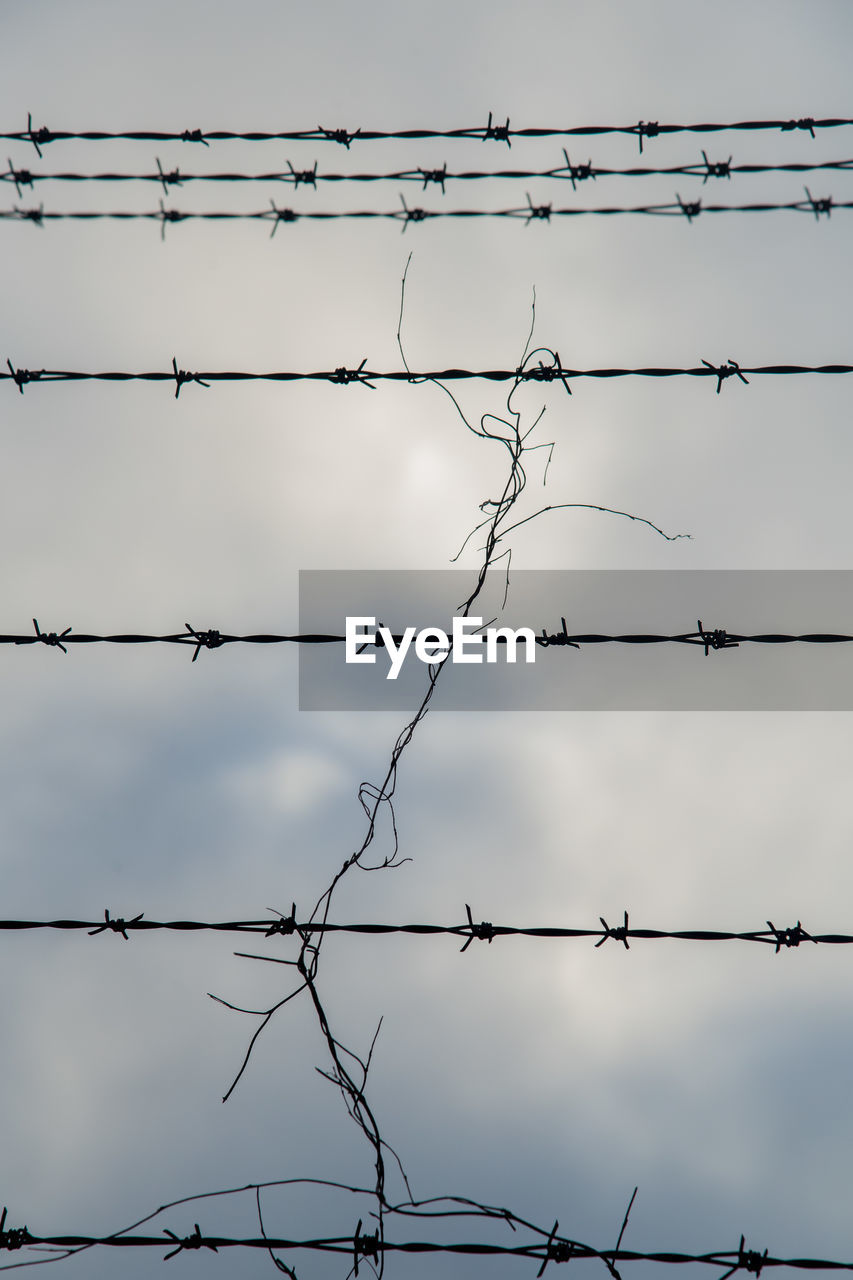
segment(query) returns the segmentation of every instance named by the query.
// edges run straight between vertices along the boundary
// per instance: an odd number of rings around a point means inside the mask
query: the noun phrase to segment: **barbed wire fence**
[[[93,1247],[165,1249],[164,1261],[186,1251],[239,1248],[266,1250],[277,1269],[295,1278],[294,1268],[277,1255],[301,1250],[342,1255],[351,1263],[348,1275],[357,1274],[360,1261],[381,1278],[387,1255],[398,1253],[448,1253],[466,1256],[513,1256],[539,1263],[538,1277],[549,1264],[595,1258],[618,1280],[618,1263],[650,1261],[674,1265],[703,1264],[726,1268],[723,1280],[740,1270],[757,1276],[765,1268],[784,1266],[814,1270],[853,1270],[853,1263],[816,1259],[782,1259],[744,1246],[701,1254],[666,1252],[642,1253],[620,1248],[636,1193],[632,1196],[614,1247],[600,1249],[558,1233],[559,1223],[539,1227],[510,1211],[457,1196],[414,1199],[402,1161],[383,1136],[366,1089],[378,1029],[365,1053],[345,1046],[334,1034],[318,986],[320,953],[325,936],[333,931],[446,933],[463,939],[462,952],[472,943],[510,934],[550,937],[597,938],[596,947],[612,939],[629,950],[629,939],[740,940],[773,945],[776,954],[804,943],[848,943],[850,935],[811,935],[800,925],[741,933],[721,931],[665,931],[631,928],[626,910],[623,924],[611,926],[601,917],[601,929],[546,930],[476,923],[467,905],[467,923],[459,925],[345,925],[328,918],[338,885],[351,870],[376,871],[395,869],[403,864],[393,801],[399,763],[430,707],[443,667],[430,666],[426,691],[415,713],[395,741],[382,783],[362,783],[358,793],[367,824],[360,846],[341,865],[305,920],[279,915],[275,921],[160,922],[109,915],[102,921],[0,921],[0,929],[85,929],[93,935],[158,929],[227,931],[292,936],[298,944],[295,959],[236,952],[243,958],[279,963],[293,969],[294,985],[278,1001],[262,1009],[248,1008],[211,995],[224,1008],[256,1018],[258,1023],[223,1101],[227,1101],[245,1073],[262,1034],[282,1008],[304,993],[312,1007],[328,1053],[328,1069],[317,1069],[338,1090],[347,1111],[372,1151],[375,1177],[369,1187],[298,1178],[184,1197],[109,1235],[38,1235],[23,1227],[6,1227],[6,1209],[0,1219],[0,1251],[28,1251],[26,1260],[1,1265],[2,1270],[60,1260]],[[486,517],[472,532],[486,531],[476,583],[459,613],[468,618],[492,568],[510,553],[504,540],[518,525],[566,505],[594,509],[640,521],[668,540],[689,535],[669,535],[645,518],[588,504],[554,504],[512,524],[510,517],[528,481],[523,456],[546,445],[527,443],[542,414],[528,427],[512,404],[515,392],[526,381],[550,381],[582,376],[715,376],[718,392],[727,377],[773,373],[853,373],[853,366],[769,366],[745,370],[733,361],[694,369],[564,371],[556,353],[542,347],[550,362],[526,372],[533,324],[518,368],[514,371],[411,373],[401,339],[406,277],[404,273],[397,337],[406,373],[382,374],[340,367],[332,374],[189,374],[173,363],[172,374],[87,374],[14,368],[1,376],[14,382],[21,394],[26,384],[39,381],[116,380],[175,381],[177,397],[183,383],[260,378],[283,381],[304,378],[347,384],[389,378],[432,383],[450,398],[469,432],[506,448],[510,469],[500,497],[481,504]],[[375,1230],[362,1232],[362,1217],[353,1232],[298,1241],[266,1232],[260,1194],[268,1187],[312,1183],[341,1188],[363,1197]],[[764,122],[693,126],[645,124],[621,128],[601,126],[562,130],[513,130],[490,122],[485,130],[385,132],[322,130],[310,134],[348,146],[356,140],[404,137],[468,137],[509,143],[515,137],[615,132],[636,135],[640,144],[662,132],[772,129],[813,131],[853,124],[851,120]],[[254,1192],[261,1236],[241,1238],[202,1233],[199,1223],[185,1236],[165,1227],[157,1236],[132,1234],[161,1213],[214,1196],[233,1196]],[[193,662],[201,651],[230,643],[329,643],[341,636],[233,636],[193,629],[169,636],[91,636],[70,631],[44,633],[34,618],[34,634],[1,636],[0,643],[39,644],[62,648],[75,643],[175,643],[194,646]],[[399,1219],[454,1219],[460,1216],[529,1232],[535,1238],[520,1244],[387,1239],[386,1224]],[[569,636],[565,625],[548,643],[695,643],[706,652],[744,642],[849,642],[851,636],[817,633],[800,636],[742,636],[704,629],[700,621],[697,632],[671,636]],[[1,136],[31,143],[37,149],[51,142],[75,139],[179,140],[204,144],[229,137],[257,141],[310,135],[203,133],[199,129],[178,135],[67,133],[33,128],[31,118],[26,132]],[[504,418],[484,413],[476,426],[469,421],[445,382],[456,377],[511,381]],[[164,224],[187,217],[271,217],[267,214],[176,214],[161,208],[159,215],[8,213],[38,223],[50,217],[155,217]],[[391,851],[368,859],[384,811],[390,818]],[[392,1201],[388,1188],[388,1160],[400,1174],[408,1198]],[[817,216],[843,204],[819,208],[809,195],[809,211]],[[401,217],[397,214],[300,215],[305,216]],[[528,201],[528,221],[547,217]],[[483,212],[451,211],[440,216],[483,216]],[[691,217],[679,196],[676,214]],[[404,206],[405,225],[419,213]],[[273,207],[275,222],[292,220]],[[519,216],[519,211],[500,211],[487,216]],[[800,204],[749,208],[801,208]]]

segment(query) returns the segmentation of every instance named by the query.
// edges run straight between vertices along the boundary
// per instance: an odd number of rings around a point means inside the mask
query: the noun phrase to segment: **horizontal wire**
[[[733,164],[731,159],[720,162],[710,161],[703,151],[704,161],[665,167],[640,166],[621,168],[598,167],[590,160],[584,164],[573,165],[566,154],[565,164],[548,169],[517,169],[448,171],[446,165],[441,168],[416,168],[382,173],[326,173],[318,171],[316,161],[312,168],[300,170],[290,165],[287,171],[256,173],[229,172],[207,173],[188,173],[176,168],[166,171],[158,164],[158,170],[147,173],[105,172],[94,173],[66,172],[38,173],[26,168],[15,168],[10,159],[8,172],[0,174],[0,180],[15,184],[19,197],[22,187],[50,181],[83,183],[150,182],[162,185],[167,194],[170,186],[180,186],[187,182],[228,183],[279,182],[294,186],[316,187],[317,183],[368,183],[390,181],[422,183],[424,189],[431,184],[442,186],[448,182],[485,180],[556,179],[572,183],[604,177],[689,176],[708,178],[729,178],[733,175],[781,172],[853,171],[853,159],[810,162]]]
[[[305,130],[249,131],[186,129],[179,131],[145,130],[56,130],[43,125],[34,129],[31,113],[26,129],[0,132],[0,139],[31,143],[41,155],[40,147],[56,141],[83,140],[96,142],[114,140],[137,141],[176,141],[207,145],[213,141],[238,140],[251,142],[284,141],[331,141],[349,147],[353,141],[443,139],[492,140],[509,144],[515,138],[590,136],[613,134],[637,137],[642,151],[643,140],[666,134],[777,131],[785,132],[806,131],[814,138],[816,130],[833,129],[853,125],[853,119],[832,117],[819,119],[808,117],[785,120],[752,120],[727,123],[703,123],[683,124],[641,120],[631,125],[580,125],[565,127],[540,127],[512,128],[508,116],[505,124],[493,123],[491,111],[486,125],[448,129],[424,128],[379,130],[317,127]]]
[[[38,621],[33,618],[34,633],[0,633],[0,645],[24,646],[41,644],[66,650],[69,645],[111,644],[128,645],[151,644],[168,644],[194,647],[193,662],[202,649],[216,649],[229,644],[273,645],[286,643],[314,645],[347,643],[347,636],[337,633],[301,633],[291,634],[259,633],[244,635],[231,634],[214,629],[195,629],[186,624],[186,632],[157,635],[140,633],[99,634],[76,632],[70,626],[59,632],[41,630]],[[700,622],[697,631],[675,634],[641,633],[608,634],[598,633],[568,633],[563,619],[563,630],[549,633],[544,627],[533,639],[539,647],[578,647],[583,644],[626,644],[630,645],[673,644],[701,646],[705,651],[737,647],[742,644],[840,644],[853,642],[853,634],[826,632],[786,633],[770,632],[743,634],[720,628],[704,628]],[[382,634],[377,631],[372,639],[365,642],[366,647],[386,648]],[[390,638],[397,647],[406,639],[402,633],[390,633]],[[506,635],[498,634],[494,637],[498,644],[508,644]]]
[[[597,947],[609,939],[620,942],[628,949],[629,940],[672,940],[696,942],[741,941],[773,945],[777,954],[783,948],[796,948],[803,942],[828,945],[853,944],[853,935],[838,932],[817,934],[807,932],[798,920],[797,925],[778,928],[768,920],[766,929],[743,931],[696,929],[667,930],[631,927],[627,911],[621,925],[611,926],[600,916],[601,927],[515,926],[475,922],[466,903],[468,922],[456,925],[371,923],[338,923],[325,920],[296,922],[294,904],[291,916],[278,913],[274,920],[246,920],[209,922],[194,920],[158,921],[144,918],[144,912],[132,917],[111,917],[109,909],[105,910],[103,920],[58,919],[52,920],[0,919],[0,931],[19,932],[40,930],[85,931],[90,937],[109,932],[121,934],[126,940],[130,932],[162,931],[185,932],[207,931],[262,935],[266,937],[297,935],[304,941],[311,936],[338,933],[381,936],[395,934],[426,936],[447,935],[466,939],[463,951],[475,940],[491,942],[495,937],[508,936],[566,940],[598,938]],[[259,956],[255,958],[279,961],[272,957]]]
[[[646,366],[575,369],[556,364],[522,369],[475,370],[454,368],[425,372],[402,370],[382,372],[365,368],[365,359],[358,368],[339,367],[334,370],[309,372],[283,371],[262,372],[213,370],[194,372],[178,370],[175,363],[172,371],[93,371],[17,368],[7,359],[8,372],[0,371],[0,379],[14,383],[22,394],[25,386],[37,383],[94,381],[101,382],[164,382],[176,384],[176,399],[184,383],[198,383],[258,381],[274,382],[319,381],[340,385],[357,384],[370,387],[374,381],[403,382],[413,384],[432,381],[486,380],[495,382],[524,381],[542,382],[561,381],[566,387],[570,380],[581,378],[606,379],[630,377],[663,378],[686,377],[717,378],[717,391],[725,380],[734,374],[743,381],[746,374],[753,376],[840,375],[853,374],[853,364],[806,365],[789,363],[747,367],[730,360],[719,367],[705,361],[701,366],[681,367]]]
[[[190,220],[213,221],[258,221],[272,224],[271,239],[281,222],[351,220],[388,220],[402,223],[404,232],[409,223],[440,219],[490,219],[522,220],[527,226],[532,222],[549,222],[553,218],[569,218],[587,216],[654,216],[684,218],[690,223],[702,214],[759,213],[794,211],[813,215],[819,221],[821,215],[830,216],[832,210],[853,209],[853,201],[837,201],[831,196],[814,198],[807,192],[807,199],[787,202],[759,202],[737,205],[682,201],[651,205],[554,208],[551,204],[534,205],[529,198],[527,206],[504,209],[439,209],[409,208],[401,195],[402,208],[397,210],[296,211],[290,208],[278,209],[271,200],[271,209],[252,211],[182,211],[162,208],[146,211],[110,210],[68,211],[48,211],[41,205],[37,208],[0,210],[0,219],[32,223],[41,227],[48,221],[142,220],[160,222],[162,234],[167,224]]]
[[[675,1265],[703,1264],[731,1268],[727,1276],[740,1269],[757,1275],[765,1268],[788,1267],[807,1270],[853,1270],[853,1263],[813,1258],[779,1258],[745,1250],[742,1238],[740,1248],[694,1254],[670,1251],[644,1252],[620,1248],[599,1249],[552,1234],[548,1241],[535,1240],[525,1244],[511,1245],[480,1242],[392,1241],[382,1238],[379,1233],[307,1239],[284,1238],[267,1235],[251,1238],[236,1238],[217,1235],[203,1235],[196,1223],[196,1231],[183,1238],[167,1229],[160,1235],[115,1234],[108,1236],[69,1234],[51,1236],[33,1235],[25,1227],[5,1232],[13,1241],[1,1246],[15,1250],[30,1246],[75,1250],[94,1246],[116,1248],[169,1248],[169,1258],[182,1251],[233,1248],[285,1251],[302,1250],[349,1255],[357,1261],[360,1257],[378,1259],[380,1254],[397,1253],[418,1254],[439,1253],[467,1256],[516,1256],[543,1262],[564,1262],[570,1259],[601,1259],[613,1267],[616,1263],[650,1261]]]

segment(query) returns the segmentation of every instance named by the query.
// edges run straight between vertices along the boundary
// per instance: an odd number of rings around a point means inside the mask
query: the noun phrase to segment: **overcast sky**
[[[382,1015],[369,1093],[384,1136],[400,1152],[416,1196],[455,1194],[489,1201],[601,1247],[613,1246],[633,1186],[640,1187],[624,1244],[639,1249],[769,1248],[774,1255],[851,1257],[849,949],[638,942],[630,946],[510,938],[460,951],[454,938],[339,938],[326,941],[319,984],[339,1039],[364,1051]],[[536,289],[536,338],[572,367],[850,361],[851,217],[840,209],[818,221],[805,213],[503,222],[371,222],[227,223],[108,222],[2,223],[1,360],[36,369],[245,369],[400,368],[396,339],[401,278],[411,251],[402,337],[411,367],[515,368],[525,344]],[[296,631],[299,569],[444,569],[507,476],[504,451],[472,436],[436,386],[221,385],[67,384],[16,387],[2,383],[2,629],[98,632]],[[104,3],[2,5],[1,128],[118,129],[471,128],[509,116],[513,127],[848,116],[853,12],[838,0],[485,4]],[[590,927],[628,912],[636,927],[762,929],[767,922],[850,932],[849,719],[846,713],[454,712],[447,706],[421,724],[400,765],[396,811],[404,868],[343,882],[332,919],[462,923],[465,906],[494,923]],[[381,781],[404,713],[300,713],[296,652],[236,645],[198,656],[170,647],[48,649],[3,647],[0,840],[3,917],[251,918],[311,905],[365,833],[358,784]],[[327,1066],[317,1022],[297,1000],[269,1027],[230,1102],[221,1105],[255,1024],[206,997],[262,1007],[284,993],[287,970],[236,958],[226,935],[1,933],[0,1202],[34,1233],[109,1232],[177,1197],[276,1178],[319,1177],[369,1184],[372,1154],[315,1066]],[[517,404],[554,453],[543,490],[544,452],[531,455],[521,516],[551,502],[591,503],[637,514],[690,540],[666,542],[647,526],[591,511],[554,511],[512,534],[516,569],[849,569],[850,388],[842,377],[750,380],[628,380],[525,387]],[[561,139],[497,142],[149,143],[7,143],[10,161],[35,173],[170,170],[364,172],[417,168],[558,167]],[[582,205],[803,199],[803,176],[788,172],[707,183],[696,177],[464,183],[403,191],[410,206],[500,208],[532,202]],[[401,188],[394,184],[190,184],[171,190],[165,206],[184,210],[398,208]],[[643,144],[649,164],[780,162],[850,158],[853,132],[663,136]],[[19,197],[7,182],[2,207],[157,209],[154,183],[43,183]],[[268,1195],[268,1231],[347,1235],[363,1207],[316,1193]],[[172,1210],[155,1229],[256,1232],[250,1198]],[[570,160],[617,168],[639,163],[636,137],[606,136],[567,143]],[[150,1275],[160,1258],[101,1253],[59,1264],[72,1276]],[[204,1255],[173,1260],[186,1274],[270,1274],[268,1258]],[[482,1273],[471,1261],[389,1259],[389,1275],[467,1277]],[[457,394],[466,414],[502,413],[506,388],[469,382]],[[852,198],[848,173],[804,175],[814,197]],[[299,1277],[346,1275],[345,1262],[302,1256]],[[488,1275],[531,1276],[531,1263],[500,1258]],[[477,540],[457,564],[476,578]]]

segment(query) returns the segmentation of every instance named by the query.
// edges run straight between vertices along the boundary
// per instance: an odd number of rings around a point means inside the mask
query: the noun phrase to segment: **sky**
[[[634,1186],[639,1187],[623,1244],[639,1250],[770,1249],[771,1254],[849,1259],[850,1028],[847,948],[634,942],[630,947],[507,937],[460,951],[455,938],[340,936],[326,939],[318,983],[339,1039],[365,1053],[381,1017],[368,1096],[418,1198],[452,1194],[497,1204],[601,1248],[613,1246]],[[359,222],[217,223],[76,222],[2,222],[1,360],[41,369],[333,369],[397,369],[401,279],[409,261],[401,338],[411,368],[515,368],[535,314],[535,339],[572,367],[849,362],[850,211],[817,220],[805,213],[516,221]],[[444,570],[507,476],[504,452],[471,433],[435,385],[217,384],[71,384],[16,387],[0,385],[3,633],[43,630],[295,632],[300,569]],[[139,129],[457,128],[510,118],[513,127],[849,116],[850,6],[829,0],[553,3],[343,3],[13,4],[2,3],[1,129]],[[466,910],[493,923],[595,927],[599,918],[653,928],[850,930],[849,712],[457,711],[445,704],[422,721],[400,762],[395,809],[403,867],[341,882],[332,920],[463,924]],[[297,654],[287,646],[190,652],[172,647],[77,646],[68,652],[2,646],[0,861],[4,918],[240,919],[310,907],[365,835],[358,785],[383,779],[405,712],[299,711]],[[237,1089],[222,1105],[256,1022],[207,998],[264,1008],[287,991],[288,970],[237,957],[228,935],[0,933],[0,1202],[35,1234],[112,1232],[176,1198],[280,1178],[370,1183],[373,1155],[327,1080],[325,1048],[309,1006],[294,1000],[267,1028]],[[591,503],[633,513],[692,539],[667,542],[647,526],[593,510],[553,511],[512,534],[513,570],[850,570],[848,389],[845,378],[729,379],[627,380],[523,387],[516,405],[554,455],[531,454],[521,515],[550,503]],[[7,142],[9,162],[37,173],[168,170],[365,172],[415,168],[557,167],[561,140],[495,142],[213,143],[51,142],[40,159],[27,143]],[[409,205],[497,208],[543,202],[578,205],[803,199],[802,174],[739,175],[703,188],[699,177],[449,184],[446,194],[406,187]],[[787,162],[850,158],[850,131],[662,136],[643,145],[649,164]],[[185,184],[164,201],[177,209],[398,209],[400,188],[387,184]],[[364,1206],[309,1186],[265,1193],[265,1227],[281,1234],[350,1235]],[[7,182],[2,207],[157,209],[154,183],[42,183],[19,199]],[[256,1234],[255,1202],[246,1195],[192,1204],[158,1218],[154,1231]],[[101,1251],[57,1264],[70,1276],[147,1276],[161,1255]],[[635,136],[570,140],[570,161],[616,168],[639,163]],[[188,1274],[272,1274],[270,1259],[205,1253],[172,1260]],[[485,1276],[474,1260],[392,1257],[388,1276]],[[503,413],[506,388],[472,381],[456,392],[465,414]],[[852,198],[844,172],[805,175],[815,197]],[[347,1260],[300,1255],[299,1277],[346,1276]],[[532,1276],[530,1261],[498,1259],[488,1274]],[[456,564],[475,580],[481,557],[474,539]],[[455,1238],[480,1238],[484,1225],[463,1223]]]

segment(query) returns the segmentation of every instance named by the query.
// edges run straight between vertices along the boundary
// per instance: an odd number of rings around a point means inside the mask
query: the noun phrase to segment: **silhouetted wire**
[[[195,630],[188,627],[187,632],[161,635],[143,634],[101,634],[77,633],[70,626],[59,632],[41,630],[37,619],[33,619],[34,633],[0,634],[0,645],[26,646],[40,644],[67,652],[68,646],[99,644],[133,645],[150,644],[168,644],[193,647],[192,663],[196,661],[202,649],[213,650],[232,644],[269,645],[288,644],[311,645],[346,644],[345,634],[325,633],[232,635],[215,629]],[[676,644],[703,647],[706,655],[711,650],[738,647],[742,644],[778,645],[783,644],[841,644],[853,642],[853,634],[827,632],[742,634],[719,628],[712,630],[700,626],[697,631],[672,634],[642,633],[609,634],[595,633],[568,633],[564,621],[562,630],[550,633],[544,627],[534,640],[538,647],[578,647],[582,645],[619,644],[635,645]],[[604,511],[644,523],[669,541],[691,537],[687,534],[668,535],[650,522],[638,517],[589,504],[556,504],[543,510],[574,507]],[[367,647],[386,648],[382,634],[378,631],[374,638],[365,642]],[[403,633],[391,633],[391,639],[398,647],[404,638]],[[500,634],[494,637],[497,644],[508,644],[507,637]]]
[[[371,923],[337,923],[327,919],[295,921],[295,903],[290,917],[278,913],[275,920],[240,920],[209,922],[194,920],[158,921],[144,918],[144,912],[132,918],[111,917],[107,908],[103,920],[58,919],[50,920],[0,919],[0,931],[19,932],[38,930],[85,931],[91,937],[112,931],[128,941],[129,933],[153,931],[193,932],[211,931],[262,935],[267,938],[296,936],[304,940],[313,935],[340,933],[380,936],[398,934],[424,936],[447,935],[465,939],[462,952],[475,940],[490,942],[496,937],[509,936],[567,940],[597,938],[596,947],[613,938],[628,948],[628,940],[672,940],[706,942],[739,941],[773,944],[777,954],[783,949],[797,948],[801,942],[836,945],[853,944],[853,934],[832,933],[814,934],[806,931],[798,920],[795,926],[778,928],[768,919],[767,929],[740,931],[697,929],[666,930],[630,927],[627,911],[622,924],[612,927],[600,916],[601,928],[571,928],[559,926],[507,926],[485,921],[475,922],[467,905],[467,922],[455,925]],[[239,956],[264,960],[274,963],[292,963],[271,955],[254,955],[238,952]]]
[[[792,172],[853,171],[853,159],[804,162],[735,164],[731,155],[726,161],[713,161],[702,151],[703,160],[674,166],[636,166],[615,168],[593,165],[592,160],[574,165],[564,149],[564,164],[544,169],[501,169],[448,171],[446,163],[440,168],[415,167],[387,172],[320,172],[316,160],[311,168],[298,169],[289,162],[287,170],[254,173],[236,172],[191,173],[178,168],[164,169],[158,158],[156,171],[131,173],[110,171],[89,173],[74,171],[39,173],[29,168],[17,168],[8,160],[8,170],[0,175],[0,180],[15,185],[19,198],[25,188],[43,182],[102,183],[149,182],[161,185],[167,196],[171,187],[192,183],[237,183],[278,182],[295,187],[317,187],[317,183],[368,183],[392,181],[419,183],[425,191],[432,184],[444,190],[447,182],[487,180],[560,180],[575,183],[606,177],[688,176],[703,178],[703,186],[709,178],[730,179],[732,175]]]
[[[40,156],[42,146],[59,141],[82,140],[96,142],[114,140],[137,141],[177,141],[208,146],[213,141],[235,140],[255,142],[280,141],[331,141],[349,148],[354,141],[437,139],[461,139],[504,142],[510,147],[512,139],[527,138],[615,135],[636,136],[641,153],[644,141],[662,135],[678,133],[758,132],[762,131],[807,132],[814,139],[815,131],[853,126],[853,119],[836,117],[741,121],[729,123],[704,123],[682,124],[640,120],[630,125],[587,124],[564,127],[538,127],[512,128],[508,117],[503,125],[494,120],[490,111],[486,125],[441,130],[433,128],[374,130],[358,127],[354,130],[343,127],[328,128],[321,125],[305,130],[251,131],[216,130],[196,128],[174,131],[150,130],[56,130],[45,125],[34,127],[30,112],[26,129],[0,132],[0,139],[30,143]]]
[[[394,371],[383,372],[366,369],[364,359],[358,368],[339,367],[333,370],[308,372],[290,371],[259,372],[224,370],[192,372],[177,369],[153,371],[89,371],[15,367],[7,358],[8,372],[0,370],[0,381],[12,382],[22,395],[26,386],[52,382],[162,382],[176,384],[176,399],[183,385],[190,383],[206,385],[221,382],[277,382],[318,381],[338,385],[360,385],[373,389],[376,381],[403,382],[412,384],[478,380],[497,382],[561,382],[568,392],[570,380],[584,378],[603,380],[628,377],[661,378],[687,377],[717,379],[716,392],[732,375],[745,382],[745,376],[847,375],[853,372],[853,364],[836,363],[817,365],[786,363],[748,367],[731,360],[718,366],[704,360],[700,366],[680,367],[645,366],[578,369],[562,366],[558,353],[553,353],[553,362],[526,369],[505,369],[477,370],[454,368],[428,372]]]
[[[765,213],[779,211],[792,211],[829,218],[832,211],[853,209],[853,201],[839,201],[830,196],[815,198],[807,191],[806,198],[787,202],[756,202],[744,204],[704,204],[702,200],[686,201],[677,196],[675,201],[637,206],[555,207],[551,204],[534,204],[528,195],[528,205],[503,209],[428,209],[408,206],[401,194],[401,209],[367,210],[297,211],[290,207],[278,208],[271,199],[271,208],[252,211],[185,211],[164,208],[140,211],[122,210],[46,211],[43,206],[0,210],[0,220],[28,222],[41,227],[49,221],[154,221],[160,224],[162,237],[167,224],[188,221],[254,221],[272,224],[271,239],[281,222],[291,224],[299,221],[388,220],[402,223],[404,233],[409,224],[438,219],[499,219],[549,223],[552,218],[633,215],[684,218],[690,223],[703,214],[728,213]]]

